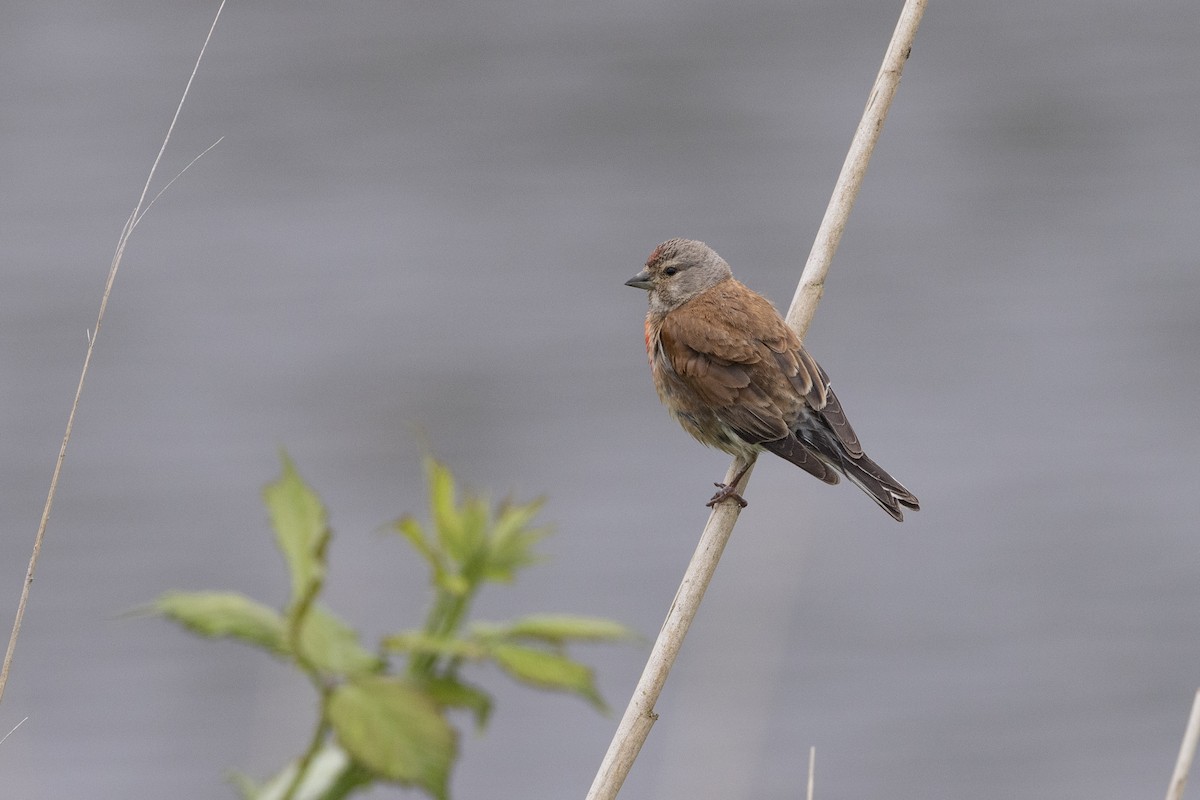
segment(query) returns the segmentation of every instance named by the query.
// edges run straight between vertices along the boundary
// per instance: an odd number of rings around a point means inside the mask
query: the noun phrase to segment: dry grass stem
[[[810,747],[807,787],[806,796],[807,800],[814,800],[815,792],[815,746]]]
[[[28,716],[20,721],[7,733],[2,737],[0,737],[0,746],[23,724],[29,719]]]
[[[587,796],[587,800],[611,800],[616,797],[657,716],[653,709],[741,510],[733,503],[720,503],[713,509],[645,668]],[[870,155],[879,136],[926,5],[926,0],[906,0],[842,170],[786,319],[803,339],[822,292],[826,274],[863,180]],[[742,465],[736,458],[726,474],[725,483],[730,482]],[[737,489],[741,494],[750,477],[748,471]]]
[[[1192,762],[1195,756],[1200,738],[1200,689],[1196,693],[1177,760],[1165,800],[1182,800],[1185,787]]]
[[[225,0],[221,1],[171,121],[159,151],[155,158],[137,203],[127,220],[121,232],[106,281],[95,326],[88,333],[88,342],[83,365],[69,414],[64,435],[52,474],[49,489],[35,538],[12,629],[0,673],[0,701],[2,701],[41,549],[72,431],[84,384],[103,321],[117,272],[130,236],[154,200],[147,204],[146,198],[159,165],[225,4]]]
[[[787,322],[803,340],[823,292],[826,276],[865,175],[869,161],[899,84],[903,68],[911,51],[913,41],[926,5],[926,0],[907,0],[904,6],[841,170],[786,317]]]

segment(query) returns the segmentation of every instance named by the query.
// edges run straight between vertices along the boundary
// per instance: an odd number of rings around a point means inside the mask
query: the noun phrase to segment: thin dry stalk
[[[657,717],[654,707],[741,510],[735,503],[719,503],[711,514],[643,672],[587,796],[587,800],[612,800],[618,793]],[[821,296],[827,271],[864,177],[869,158],[879,136],[926,5],[926,0],[906,0],[829,204],[786,319],[802,339]],[[726,474],[725,483],[730,482],[742,465],[736,458]],[[743,492],[750,475],[748,471],[736,490]]]
[[[814,800],[815,794],[815,746],[810,747],[808,775],[806,796],[807,800]]]
[[[2,737],[0,737],[0,746],[23,724],[29,719],[26,717],[19,722]]]
[[[1184,791],[1191,765],[1200,742],[1200,690],[1197,690],[1177,760],[1165,800],[1182,800]]]
[[[88,344],[83,365],[68,418],[64,435],[54,467],[46,500],[35,538],[12,629],[0,673],[0,701],[2,701],[41,549],[72,431],[83,388],[118,269],[130,236],[148,208],[146,198],[152,182],[225,4],[225,0],[221,1],[171,121],[159,151],[154,161],[137,203],[122,229],[106,281],[95,326],[88,334]]]

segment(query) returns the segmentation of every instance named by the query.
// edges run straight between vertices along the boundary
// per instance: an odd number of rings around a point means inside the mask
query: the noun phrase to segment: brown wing
[[[863,456],[862,446],[844,413],[837,397],[832,390],[828,376],[821,367],[817,365],[820,382],[825,386],[824,391],[826,399],[824,406],[816,408],[822,417],[849,453],[856,458]]]
[[[676,374],[742,438],[753,444],[789,437],[790,425],[798,416],[802,403],[817,408],[827,405],[827,385],[816,364],[768,301],[732,279],[702,294],[665,317],[660,333],[664,353]]]

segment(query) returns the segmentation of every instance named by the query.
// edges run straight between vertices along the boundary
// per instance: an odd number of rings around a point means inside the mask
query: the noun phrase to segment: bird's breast
[[[644,333],[646,350],[648,359],[653,368],[656,352],[659,348],[660,332],[662,324],[662,320],[652,315],[647,315],[644,326]]]

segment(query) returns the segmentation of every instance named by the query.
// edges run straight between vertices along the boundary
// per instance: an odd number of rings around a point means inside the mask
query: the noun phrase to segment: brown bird
[[[828,484],[837,484],[840,472],[865,491],[894,519],[903,521],[902,507],[918,510],[918,498],[865,455],[824,372],[769,301],[733,278],[730,267],[715,251],[700,241],[672,239],[655,248],[642,270],[625,284],[649,291],[649,309],[645,323],[645,340],[655,387],[671,415],[697,440],[751,463],[759,451],[769,450]],[[746,505],[735,489],[748,465],[728,485],[716,483],[720,489],[708,503],[710,507],[729,498]]]

